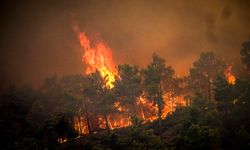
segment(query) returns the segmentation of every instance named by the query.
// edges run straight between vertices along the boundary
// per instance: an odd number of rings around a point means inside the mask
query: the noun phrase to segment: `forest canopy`
[[[53,76],[46,79],[41,88],[37,89],[30,87],[10,87],[8,91],[1,96],[0,107],[1,111],[0,118],[1,136],[0,149],[67,149],[71,148],[80,149],[195,149],[250,149],[250,83],[249,78],[250,44],[249,40],[243,43],[240,51],[242,62],[245,67],[244,74],[236,76],[232,65],[212,52],[202,52],[191,68],[187,76],[181,77],[175,74],[175,70],[160,56],[154,53],[151,62],[144,68],[135,65],[121,64],[116,67],[117,71],[112,79],[106,75],[104,77],[101,71],[96,70],[88,74],[60,76]]]

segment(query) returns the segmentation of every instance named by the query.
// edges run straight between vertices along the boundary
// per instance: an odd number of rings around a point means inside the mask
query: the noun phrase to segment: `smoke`
[[[226,6],[225,6],[222,11],[221,14],[221,19],[225,20],[230,18],[232,15],[232,9],[230,7]]]
[[[2,3],[0,7],[2,11],[0,18],[2,23],[1,24],[0,56],[1,70],[0,80],[2,84],[1,88],[13,83],[18,85],[29,84],[41,85],[43,79],[54,74],[62,75],[67,74],[80,74],[83,70],[82,57],[83,53],[76,36],[72,28],[71,18],[68,12],[73,12],[81,30],[90,36],[98,32],[103,40],[107,43],[112,50],[114,60],[116,65],[123,63],[137,64],[141,66],[147,65],[151,60],[151,55],[154,51],[164,58],[169,65],[173,66],[178,74],[185,75],[190,67],[201,51],[213,51],[231,62],[240,62],[239,52],[241,47],[241,43],[248,39],[250,32],[249,28],[250,24],[249,1],[243,1],[228,0],[220,1],[214,0],[205,2],[195,0],[189,1],[184,1],[160,0],[156,1],[146,0],[107,0],[103,1],[97,0],[59,0],[51,1],[47,0],[36,2],[30,0],[18,1],[10,0]]]
[[[210,42],[215,42],[217,41],[216,32],[216,20],[214,16],[209,15],[209,16],[206,17],[206,21],[207,31],[206,30],[208,40],[212,41]]]

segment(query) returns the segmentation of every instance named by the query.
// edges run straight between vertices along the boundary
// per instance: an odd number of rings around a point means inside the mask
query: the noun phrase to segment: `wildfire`
[[[230,84],[234,85],[236,81],[236,79],[234,75],[232,73],[232,65],[230,65],[225,69],[224,74],[229,84]]]
[[[144,96],[140,96],[137,101],[137,105],[140,106],[141,114],[141,118],[143,119],[144,123],[149,121],[150,122],[151,122],[157,119],[157,110],[158,110],[156,105],[154,105],[154,103],[150,101],[147,100]]]
[[[141,116],[140,116],[144,121],[144,123],[149,121],[150,123],[158,118],[157,113],[158,109],[157,104],[155,104],[151,101],[148,100],[142,96],[141,95],[137,101],[138,108],[139,106],[141,111]],[[173,112],[177,106],[186,106],[186,101],[185,101],[183,96],[174,96],[176,97],[170,96],[172,95],[168,93],[163,96],[164,105],[163,103],[163,106],[162,113],[161,117],[162,119],[166,117],[169,113]]]
[[[123,114],[113,113],[115,114],[110,115],[109,114],[107,118],[108,120],[109,126],[111,130],[119,128],[126,127],[132,124],[131,121],[130,117]],[[99,123],[99,128],[104,129],[106,128],[106,124],[105,126],[106,123],[103,117],[101,116],[98,117]]]
[[[82,59],[85,65],[86,64],[87,65],[87,69],[86,69],[85,73],[88,74],[95,72],[96,70],[100,71],[102,77],[106,79],[107,81],[106,85],[110,88],[113,88],[113,83],[115,80],[115,66],[113,62],[111,49],[101,40],[100,39],[96,41],[91,43],[89,38],[87,37],[85,33],[80,31],[77,23],[75,22],[74,21],[73,28],[76,33],[77,33],[80,43],[80,44],[84,51],[83,57]]]
[[[87,65],[87,67],[84,73],[89,74],[94,72],[97,70],[100,72],[101,76],[107,80],[106,86],[109,88],[113,88],[114,86],[115,77],[116,73],[115,66],[113,62],[111,49],[101,40],[91,40],[87,37],[85,33],[80,31],[78,25],[73,18],[73,29],[77,34],[80,44],[84,52],[82,59],[83,63]],[[108,125],[110,129],[120,128],[128,126],[132,124],[131,117],[129,110],[127,106],[123,106],[118,102],[114,103],[114,108],[118,112],[107,115]],[[136,115],[139,118],[143,120],[143,124],[149,121],[151,122],[157,119],[157,113],[158,109],[156,104],[148,100],[142,95],[137,100],[136,106],[137,110]],[[178,100],[174,101],[175,99],[169,95],[164,95],[164,104],[161,118],[165,118],[169,112],[172,112],[177,105],[177,101],[182,103],[183,105],[184,101],[181,97]],[[76,131],[77,131],[79,135],[88,134],[89,130],[85,118],[82,116],[74,116],[74,127]],[[99,128],[105,129],[107,125],[105,120],[102,115],[98,115],[97,123]],[[60,142],[64,141],[61,138],[59,141]],[[167,102],[171,101],[170,106]]]
[[[79,116],[74,116],[74,118],[73,122],[74,128],[77,132],[78,133],[82,135],[84,134],[88,134],[89,133],[88,130],[89,132],[86,121],[84,118],[85,117]]]

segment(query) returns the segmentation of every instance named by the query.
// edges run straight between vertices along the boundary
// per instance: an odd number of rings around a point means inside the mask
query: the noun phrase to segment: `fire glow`
[[[234,85],[236,81],[236,79],[232,72],[232,65],[230,65],[225,69],[224,74],[225,76],[227,81],[229,82],[227,83]]]
[[[94,44],[90,42],[89,38],[87,37],[85,33],[80,31],[78,25],[75,23],[73,27],[74,31],[77,33],[81,46],[82,47],[84,52],[82,60],[83,60],[83,63],[87,65],[87,68],[85,72],[86,74],[90,74],[96,71],[97,70],[100,72],[102,77],[107,79],[107,85],[109,88],[113,88],[113,83],[115,80],[115,66],[113,62],[111,49],[101,40],[97,40]]]
[[[113,62],[112,54],[111,50],[106,43],[99,39],[93,42],[87,37],[85,33],[80,31],[77,23],[74,20],[73,25],[73,29],[76,33],[82,49],[83,49],[83,57],[82,59],[84,64],[87,65],[86,71],[83,73],[90,74],[98,70],[103,78],[107,80],[106,86],[111,89],[114,87],[113,82],[114,84],[116,73],[115,66]],[[115,102],[114,107],[119,113],[114,113],[107,115],[107,119],[109,124],[110,129],[120,128],[132,125],[131,117],[129,114],[129,109],[126,108],[126,106],[122,106],[119,102]],[[157,119],[157,113],[158,109],[156,104],[148,100],[141,95],[137,100],[136,107],[137,110],[136,115],[139,118],[145,123],[147,122],[151,122]],[[164,97],[164,104],[161,118],[166,118],[167,114],[173,111],[177,104],[185,105],[185,99],[181,96],[177,98],[172,98],[171,104],[168,104],[170,96],[166,95]],[[74,117],[74,127],[80,136],[89,133],[86,120],[87,119],[80,115]],[[106,122],[102,115],[98,115],[98,126],[101,130],[106,128]]]

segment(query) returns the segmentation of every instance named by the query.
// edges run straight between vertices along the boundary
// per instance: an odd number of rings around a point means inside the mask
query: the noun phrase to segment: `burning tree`
[[[166,66],[165,62],[166,61],[158,56],[159,55],[153,54],[153,59],[152,61],[143,72],[144,74],[144,88],[147,99],[152,101],[157,107],[157,116],[160,127],[161,127],[162,112],[164,105],[163,95],[169,90],[170,92],[170,89],[165,87],[168,85],[166,84],[168,81],[173,79],[174,71],[170,66]]]
[[[110,128],[110,124],[108,119],[108,115],[113,111],[114,99],[113,93],[111,89],[107,87],[106,82],[107,84],[107,80],[104,79],[106,78],[102,78],[100,73],[97,70],[96,72],[91,74],[88,76],[89,82],[89,86],[86,88],[85,93],[88,98],[92,101],[92,103],[95,107],[96,114],[101,114],[105,121],[105,127],[108,131]]]
[[[115,91],[117,100],[125,107],[129,108],[130,115],[133,119],[138,118],[137,111],[137,99],[142,93],[142,86],[141,88],[142,79],[139,68],[136,66],[131,66],[127,64],[123,64],[125,65],[119,65],[118,68],[118,76],[115,82]]]
[[[73,22],[73,28],[77,35],[81,46],[84,51],[83,56],[83,61],[87,68],[83,74],[91,78],[88,89],[87,87],[84,92],[86,96],[86,100],[89,104],[93,105],[93,109],[100,113],[102,117],[98,117],[100,126],[107,129],[127,126],[131,124],[131,117],[133,122],[139,118],[143,118],[145,120],[145,115],[143,110],[143,106],[149,110],[159,113],[157,115],[160,122],[161,118],[165,117],[169,111],[167,105],[167,101],[172,100],[177,94],[178,81],[173,77],[174,73],[173,69],[170,67],[166,67],[164,59],[160,58],[156,55],[153,55],[153,62],[143,71],[144,77],[144,81],[142,80],[143,76],[139,68],[135,66],[126,65],[119,65],[117,71],[113,62],[111,50],[105,42],[98,38],[90,40],[83,31],[81,32],[75,20]],[[87,117],[89,113],[85,113],[89,131],[90,131],[89,119]],[[148,120],[152,121],[158,118],[154,116]],[[125,117],[119,113],[127,113],[128,117]],[[113,111],[120,112],[118,113],[110,113],[113,105]],[[112,95],[115,91],[115,98],[116,102],[114,102],[114,98]],[[170,104],[173,111],[173,100]],[[88,109],[85,104],[85,110],[89,110]],[[144,95],[149,99],[150,100],[145,99]],[[141,116],[137,113],[141,111]],[[143,88],[145,88],[145,92],[143,92]],[[102,126],[106,123],[105,127]],[[105,107],[102,110],[101,107]]]
[[[228,83],[234,85],[236,82],[236,77],[233,75],[232,70],[232,65],[228,65],[224,72],[224,75]]]

